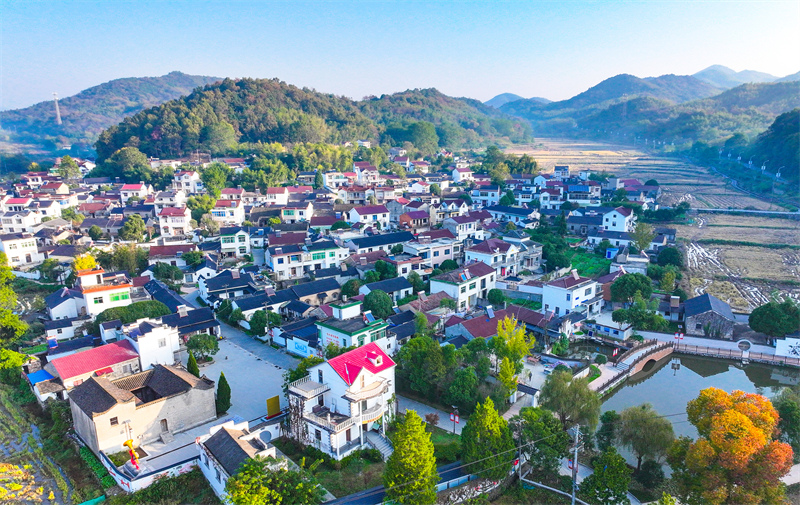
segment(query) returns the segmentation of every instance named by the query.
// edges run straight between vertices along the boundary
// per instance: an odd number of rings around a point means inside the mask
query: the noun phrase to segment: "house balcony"
[[[297,380],[289,384],[288,391],[291,393],[306,399],[310,399],[318,396],[330,390],[328,385],[317,382],[310,379],[310,375]]]
[[[357,424],[362,424],[372,422],[382,417],[386,407],[382,402],[377,404],[361,412],[360,414],[350,417],[340,413],[332,412],[326,407],[314,407],[311,412],[307,412],[302,415],[304,419],[320,426],[330,432],[339,433]]]
[[[372,398],[381,395],[387,391],[390,383],[386,380],[379,380],[371,383],[362,388],[357,392],[353,392],[348,389],[343,396],[347,401],[356,402]]]

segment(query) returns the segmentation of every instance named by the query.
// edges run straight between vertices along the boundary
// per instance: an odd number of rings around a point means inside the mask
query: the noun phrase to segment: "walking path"
[[[685,336],[679,343],[686,345],[702,346],[719,349],[740,351],[737,342],[733,341],[697,337]],[[673,334],[669,334],[653,332],[642,331],[638,332],[646,339],[655,339],[666,342],[676,342]],[[759,344],[755,344],[750,348],[750,352],[754,352],[774,355],[775,351],[774,347]]]
[[[398,404],[398,412],[404,413],[408,410],[414,410],[424,420],[426,414],[435,413],[439,415],[439,420],[438,427],[446,431],[453,432],[453,427],[454,423],[450,420],[450,413],[429,406],[420,402],[399,395],[397,396]],[[455,424],[455,434],[461,434],[462,428],[466,421],[462,418],[458,424]]]

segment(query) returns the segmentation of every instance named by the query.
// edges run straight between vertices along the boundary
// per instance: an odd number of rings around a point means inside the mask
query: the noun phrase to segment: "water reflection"
[[[757,393],[771,398],[779,394],[782,389],[800,383],[800,370],[796,369],[756,364],[743,365],[739,362],[725,360],[688,356],[674,356],[670,359],[665,359],[660,362],[647,364],[643,371],[629,378],[623,386],[603,400],[602,411],[613,410],[620,412],[626,408],[644,403],[651,403],[656,411],[663,415],[682,414],[667,418],[672,421],[676,436],[685,435],[693,438],[697,436],[696,430],[686,419],[685,411],[687,403],[698,396],[701,390],[710,387],[716,387],[730,392],[736,389],[751,393]],[[675,369],[670,365],[673,361],[681,365]]]

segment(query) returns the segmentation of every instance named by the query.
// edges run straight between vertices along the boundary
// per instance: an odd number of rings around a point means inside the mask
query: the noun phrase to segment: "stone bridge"
[[[648,351],[637,358],[631,365],[629,369],[629,375],[634,375],[637,373],[641,372],[645,365],[651,361],[657,362],[663,359],[673,353],[673,345],[670,343],[665,343],[648,350]]]

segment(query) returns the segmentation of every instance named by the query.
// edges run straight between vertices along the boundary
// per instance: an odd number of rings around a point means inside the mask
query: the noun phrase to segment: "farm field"
[[[695,214],[685,223],[673,223],[665,226],[675,227],[686,258],[686,270],[680,286],[691,296],[709,293],[729,303],[736,312],[748,313],[773,297],[791,297],[800,301],[800,249],[792,247],[775,248],[776,243],[800,247],[800,220],[745,215]],[[576,170],[586,169],[619,177],[658,181],[662,190],[661,205],[671,206],[686,200],[694,208],[785,210],[767,202],[750,196],[733,188],[724,179],[705,168],[694,166],[679,159],[654,156],[631,147],[597,142],[563,139],[538,139],[535,145],[507,151],[520,154],[527,153],[537,159],[544,172],[552,172],[554,165],[567,165]],[[713,240],[729,242],[720,244],[708,242]]]

